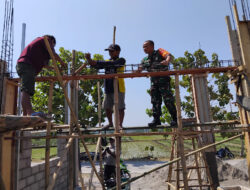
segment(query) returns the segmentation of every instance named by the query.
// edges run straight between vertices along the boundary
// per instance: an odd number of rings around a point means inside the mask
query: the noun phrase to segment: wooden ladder
[[[201,190],[206,189],[214,189],[212,183],[212,181],[208,166],[203,152],[199,152],[191,156],[186,159],[186,165],[188,185],[188,189],[197,189]],[[166,182],[168,186],[168,190],[173,189],[184,189],[183,180],[184,179],[182,171],[183,169],[179,160],[178,162],[170,165],[169,167],[168,174]],[[198,135],[185,135],[184,137],[183,135],[184,152],[185,154],[189,153],[189,152],[201,147],[201,146]],[[180,151],[178,150],[177,141],[177,135],[173,135],[172,138],[171,152],[170,161],[176,158],[180,157]],[[174,132],[177,129],[173,129]],[[193,173],[196,172],[195,174]]]

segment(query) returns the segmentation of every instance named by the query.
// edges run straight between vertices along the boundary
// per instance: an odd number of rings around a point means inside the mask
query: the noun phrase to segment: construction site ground
[[[218,168],[218,172],[220,183],[220,185],[224,187],[229,186],[237,186],[239,185],[250,188],[247,172],[247,164],[245,159],[222,160],[218,158],[217,160]],[[157,188],[157,190],[166,190],[167,186],[165,182],[167,175],[168,167],[165,167],[142,178],[132,183],[131,184],[131,190],[151,190]],[[165,161],[141,160],[130,160],[125,162],[130,172],[132,177],[139,175],[145,172],[162,165]],[[89,176],[90,178],[91,167],[89,162],[81,162],[81,168],[82,174],[84,177],[84,182],[86,187],[88,186]],[[92,189],[97,190],[102,189],[96,177],[94,175]],[[99,168],[98,163],[96,163],[96,167]]]

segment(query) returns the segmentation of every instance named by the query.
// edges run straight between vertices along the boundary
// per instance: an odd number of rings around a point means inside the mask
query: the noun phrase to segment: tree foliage
[[[78,97],[78,116],[79,120],[82,125],[91,126],[96,126],[98,122],[98,96],[97,81],[101,82],[100,83],[100,87],[104,86],[103,85],[103,80],[79,80]],[[65,119],[65,99],[63,91],[61,87],[58,82],[54,82],[53,99],[53,119],[58,123],[64,123]],[[32,100],[34,110],[38,111],[42,111],[46,113],[48,112],[48,98],[49,88],[50,82],[40,82],[36,84],[36,90]],[[62,46],[59,50],[59,55],[66,64],[70,63],[72,70],[72,54],[69,50],[65,50]],[[85,57],[83,52],[77,51],[75,59],[75,68],[79,68],[82,64],[86,63]],[[45,69],[39,74],[45,76],[56,76],[55,71]],[[93,74],[97,71],[94,69],[86,68],[79,73],[82,75]],[[103,56],[96,53],[93,57],[94,60],[103,60]],[[104,121],[104,111],[102,111],[102,121]],[[101,88],[101,98],[103,98],[103,92]],[[65,70],[61,72],[65,74],[68,72]]]

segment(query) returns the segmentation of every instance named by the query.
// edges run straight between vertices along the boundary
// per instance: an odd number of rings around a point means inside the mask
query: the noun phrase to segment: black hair
[[[56,40],[54,36],[52,35],[44,35],[45,38],[45,36],[48,37],[52,42],[53,40],[54,44],[56,44]]]
[[[146,40],[148,41],[145,41],[145,43],[150,43],[153,47],[154,45],[154,41],[150,40]]]

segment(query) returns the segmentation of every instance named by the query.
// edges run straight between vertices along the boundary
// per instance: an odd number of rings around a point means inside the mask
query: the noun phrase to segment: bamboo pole
[[[53,61],[54,68],[56,72],[58,80],[63,89],[64,95],[72,114],[72,118],[74,121],[78,130],[79,135],[81,136],[82,134],[80,130],[79,124],[76,115],[75,116],[73,108],[68,97],[67,91],[65,89],[63,85],[63,82],[62,77],[59,71],[58,67],[56,63],[56,58],[55,60],[54,53],[52,51],[49,43],[47,37],[44,37],[44,40],[49,53],[51,58],[52,58],[52,63]],[[100,182],[101,184],[101,180],[96,169],[89,152],[84,140],[85,139],[81,137],[81,141],[84,147],[90,161],[91,165],[94,169],[96,175]],[[55,175],[51,184],[54,184],[52,185],[50,185],[49,188],[52,189],[54,185],[55,181],[57,176]],[[66,146],[69,144],[70,145],[73,143],[68,143]],[[70,138],[69,141],[73,139],[71,138]],[[104,187],[104,184],[101,185]],[[59,163],[61,161],[60,159]]]
[[[101,121],[102,123],[101,118],[101,93],[100,84],[99,80],[97,84],[98,92],[98,115],[99,123],[99,127],[101,127]],[[102,153],[102,147],[100,143],[99,148],[99,156],[100,172],[100,176],[102,180],[102,183],[104,183],[103,178],[104,180],[103,175],[103,166],[102,162],[103,164]],[[100,139],[103,137],[99,137]]]
[[[119,87],[118,86],[118,77],[116,77],[113,79],[114,93],[114,112],[115,128],[115,132],[118,133],[120,132],[119,119],[118,101],[119,101],[118,98]],[[121,137],[117,137],[119,136],[115,137],[116,151],[116,189],[119,190],[121,189],[121,182],[120,165],[120,157],[121,149],[120,151],[121,145]],[[113,45],[115,45],[116,30],[116,26],[114,26],[113,37]]]
[[[167,163],[153,169],[138,176],[132,178],[126,182],[122,183],[121,185],[122,187],[139,179],[142,177],[165,167],[172,164],[177,162],[181,160],[181,157],[179,157]],[[213,143],[211,144],[198,149],[189,153],[185,155],[185,159],[186,158],[190,156],[199,152],[201,152],[214,146],[225,143],[226,142],[227,142],[240,137],[244,135],[243,134],[239,134],[239,135],[234,136],[228,139],[220,141],[221,142]],[[114,188],[110,189],[112,190],[116,189]]]
[[[168,186],[168,189],[170,190],[170,188],[173,188],[175,190],[177,189],[176,186],[175,186],[169,182],[166,182]]]
[[[99,137],[97,143],[96,149],[95,151],[94,162],[96,162],[97,158],[97,154],[99,151],[99,157],[100,169],[101,179],[103,179],[102,174],[103,174],[102,163],[102,157],[101,159],[102,155],[101,144],[101,138],[103,137]],[[100,87],[100,83],[98,80],[97,84],[98,96],[98,119],[99,127],[101,127],[101,102]],[[93,177],[93,169],[91,169],[91,172],[89,182],[89,190],[91,190],[92,181]]]
[[[101,137],[98,137],[97,145],[96,146],[95,153],[93,161],[95,163],[97,159],[97,153],[99,150],[99,149],[101,142]],[[91,190],[93,175],[94,174],[93,167],[91,170],[89,182],[89,190]]]
[[[198,182],[200,186],[200,190],[202,190],[201,186],[202,184],[201,174],[199,169],[199,165],[198,154],[199,153],[194,154],[195,158],[195,165],[197,168],[197,170]],[[194,151],[196,148],[195,144],[195,140],[196,139],[192,138],[192,143]]]
[[[45,187],[47,188],[49,184],[50,170],[50,139],[46,139],[46,143],[45,156]],[[49,90],[48,107],[48,112],[51,116],[52,112],[52,107],[53,91],[54,83],[52,82],[51,81]],[[51,131],[51,121],[48,121],[47,128],[47,134],[45,135],[50,136],[51,134],[50,135]]]
[[[79,138],[90,138],[107,137],[111,137],[134,136],[146,136],[163,135],[171,135],[176,134],[178,133],[166,132],[150,132],[148,133],[122,133],[104,134],[96,134],[76,135],[59,136],[34,136],[16,137],[6,137],[3,139],[8,140],[26,139],[62,139]],[[248,130],[244,130],[230,131],[231,132],[250,132],[250,129],[246,129]],[[218,130],[220,131],[215,131],[218,132],[229,132],[226,130]],[[204,131],[201,133],[209,133],[209,131]],[[190,134],[188,132],[184,134]],[[200,133],[195,133],[198,134]]]
[[[121,137],[117,136],[115,137],[116,139],[115,143],[116,145],[116,189],[119,190],[121,189],[121,182],[120,165],[120,156],[121,150],[120,152],[121,144]],[[115,116],[114,114],[115,124],[115,131],[116,133],[120,133],[119,118],[118,101],[118,80],[116,77],[114,80],[114,110]]]
[[[186,161],[184,155],[183,137],[182,134],[182,127],[181,110],[181,101],[180,97],[179,82],[179,75],[175,75],[175,88],[176,100],[177,116],[177,120],[178,126],[177,130],[179,133],[177,137],[177,144],[178,148],[177,151],[181,157],[181,162],[183,170],[183,175],[184,189],[187,190],[188,190],[187,170],[186,165]],[[177,188],[179,188],[178,185]]]
[[[172,138],[171,146],[171,150],[170,161],[174,159],[175,151],[174,152],[175,148],[176,135],[173,135]],[[173,165],[170,165],[169,167],[167,181],[170,182],[172,177],[172,173]],[[168,185],[168,190],[170,190],[170,187],[172,186]]]
[[[80,179],[81,187],[82,185],[82,190],[85,190],[84,184],[84,180],[81,174],[81,173],[80,169],[78,172],[78,176]]]

